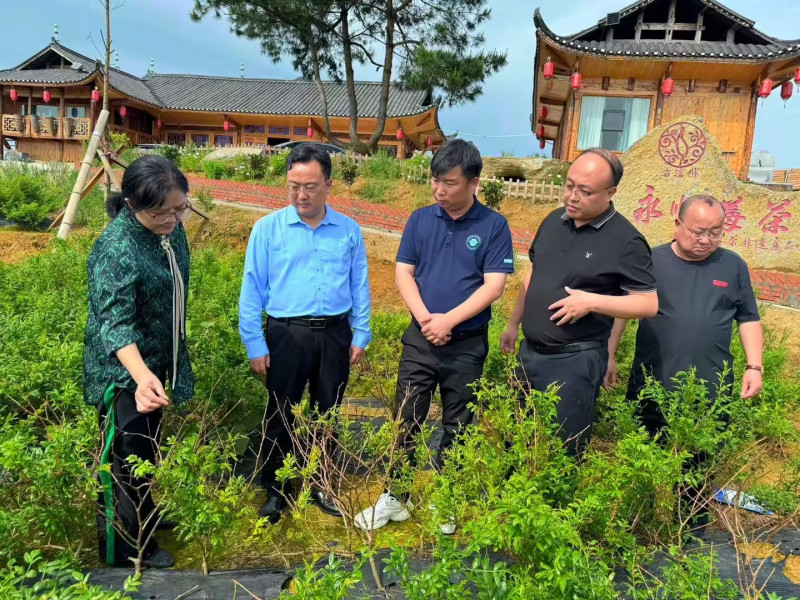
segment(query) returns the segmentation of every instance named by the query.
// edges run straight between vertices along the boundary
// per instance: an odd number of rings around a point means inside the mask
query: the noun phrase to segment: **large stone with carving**
[[[618,210],[628,218],[642,231],[653,246],[671,241],[679,208],[683,200],[694,194],[710,194],[723,202],[726,213],[722,245],[739,253],[752,268],[800,271],[800,192],[784,192],[772,191],[760,185],[740,182],[734,175],[717,143],[704,128],[702,120],[696,116],[685,116],[655,129],[629,149],[622,158],[625,174],[614,199]]]

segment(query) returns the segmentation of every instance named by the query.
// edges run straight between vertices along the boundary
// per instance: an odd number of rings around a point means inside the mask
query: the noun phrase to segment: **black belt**
[[[298,317],[293,317],[279,318],[270,316],[268,319],[291,325],[298,325],[305,326],[311,329],[322,329],[339,324],[347,318],[347,313],[335,316],[306,317],[308,316]]]
[[[579,342],[570,343],[558,346],[542,346],[533,344],[525,340],[529,348],[540,354],[562,354],[602,348],[604,344],[598,340]]]
[[[470,330],[456,333],[451,335],[450,340],[446,343],[448,344],[465,339],[485,334],[488,330],[488,325],[475,329]],[[412,323],[417,329],[421,330],[422,328],[420,324],[414,319],[412,319]]]

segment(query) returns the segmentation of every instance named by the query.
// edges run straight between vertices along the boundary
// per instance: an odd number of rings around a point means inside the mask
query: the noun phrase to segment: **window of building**
[[[647,133],[648,128],[651,100],[646,98],[631,98],[584,96],[582,100],[578,139],[578,149],[585,149],[597,147],[620,152],[624,151]]]
[[[85,106],[66,106],[66,116],[73,118],[87,118],[87,110]]]

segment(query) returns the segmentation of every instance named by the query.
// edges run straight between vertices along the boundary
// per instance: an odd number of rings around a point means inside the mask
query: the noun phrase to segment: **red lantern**
[[[396,133],[396,139],[398,140],[402,140],[404,135],[403,129],[400,125]]]
[[[544,121],[547,117],[548,113],[548,109],[545,105],[540,108],[539,119]]]
[[[125,107],[124,105],[119,108],[119,113],[120,117],[124,119],[126,116],[127,115],[127,111],[126,106]]]
[[[98,102],[100,98],[100,94],[98,89],[96,87],[92,90],[91,95],[91,101],[94,102]]]
[[[665,96],[669,96],[673,93],[674,89],[674,80],[668,76],[663,82],[662,87],[662,94]]]
[[[582,75],[576,71],[571,78],[571,86],[572,90],[576,91],[582,88]]]
[[[51,100],[51,93],[46,88],[43,92],[43,101],[48,104]]]
[[[773,82],[770,78],[766,78],[760,83],[759,93],[759,97],[764,98],[768,97],[771,93],[773,84]]]
[[[307,129],[307,137],[309,138],[313,138],[314,132],[313,128],[310,125]]]
[[[163,122],[159,117],[156,122],[156,125],[157,129],[162,129],[163,127]]]
[[[782,84],[781,89],[781,97],[784,101],[784,107],[786,102],[790,99],[793,93],[793,85],[791,80],[788,80]]]
[[[554,65],[549,56],[543,66],[543,72],[545,79],[549,80],[554,77]]]
[[[223,123],[223,127],[224,131],[228,132],[230,129],[230,123],[228,119],[226,118]]]
[[[14,102],[16,102],[18,98],[18,94],[16,90],[13,87],[10,91],[10,99]]]
[[[543,125],[540,125],[537,130],[537,137],[541,139],[544,139],[545,133],[545,129]]]
[[[541,150],[545,149],[546,145],[546,141],[543,139],[541,140],[539,145]]]
[[[795,72],[794,79],[795,84],[797,84],[800,88],[800,67],[798,67]]]
[[[426,140],[426,145],[428,148],[432,147],[433,143],[432,137],[428,136]]]

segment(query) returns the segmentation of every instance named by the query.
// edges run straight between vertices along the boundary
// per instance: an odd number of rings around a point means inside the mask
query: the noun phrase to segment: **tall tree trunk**
[[[358,110],[355,87],[355,79],[353,66],[352,47],[350,36],[348,8],[344,6],[341,11],[341,25],[346,84],[350,122],[349,133],[352,147],[354,151],[362,153],[369,150],[368,146],[361,141],[358,135]]]
[[[392,0],[387,0],[386,44],[377,118],[376,127],[368,143],[372,152],[376,151],[386,125],[386,119],[390,89],[394,54],[394,39],[396,16]]]
[[[109,110],[109,101],[108,97],[110,68],[111,52],[110,21],[110,0],[105,0],[106,25],[105,46],[105,58],[103,82],[102,105],[102,110]],[[107,153],[111,150],[110,129],[110,122],[107,123],[102,136],[102,141],[103,151]],[[104,194],[104,205],[106,205],[111,192],[111,181],[110,176],[107,172],[104,177],[103,196]],[[109,121],[113,121],[113,115],[110,115]]]
[[[318,51],[312,40],[309,40],[308,46],[310,53],[315,76],[315,81],[320,97],[322,104],[323,129],[328,140],[335,145],[343,148],[347,147],[347,143],[334,135],[331,130],[328,107],[327,95],[322,82]]]

